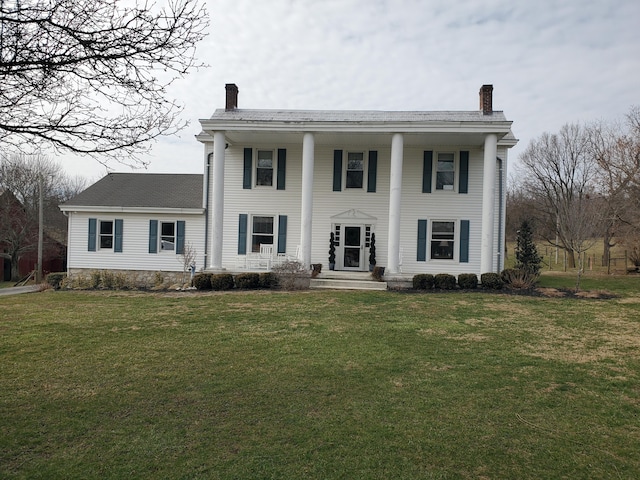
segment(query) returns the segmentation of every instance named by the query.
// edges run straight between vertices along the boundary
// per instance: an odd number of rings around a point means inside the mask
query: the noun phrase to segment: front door
[[[360,226],[345,226],[343,234],[344,235],[343,260],[343,269],[348,270],[362,270],[363,264],[364,245],[362,232],[363,228]]]

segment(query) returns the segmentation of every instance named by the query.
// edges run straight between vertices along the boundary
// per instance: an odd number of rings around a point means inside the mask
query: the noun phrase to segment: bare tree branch
[[[195,61],[195,45],[206,36],[208,17],[201,0],[168,0],[163,7],[148,1],[115,2],[110,0],[0,0],[0,118],[0,145],[6,150],[17,152],[34,152],[46,145],[58,150],[92,155],[98,159],[113,158],[126,163],[141,163],[134,157],[149,149],[151,141],[162,135],[173,134],[187,125],[179,119],[182,107],[167,95],[167,86],[202,65]]]

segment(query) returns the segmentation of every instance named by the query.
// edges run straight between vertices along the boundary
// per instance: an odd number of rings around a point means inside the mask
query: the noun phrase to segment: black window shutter
[[[252,148],[244,148],[244,157],[243,180],[243,189],[252,189]]]
[[[462,263],[469,263],[469,249],[470,227],[470,220],[461,220],[460,233],[460,257],[459,261]]]
[[[238,244],[238,255],[245,255],[247,247],[247,237],[248,215],[246,214],[239,214]]]
[[[277,154],[278,159],[277,162],[277,190],[285,190],[286,172],[286,149],[278,149]]]
[[[287,215],[280,215],[278,221],[278,238],[277,253],[282,254],[286,253],[287,231]]]
[[[377,172],[377,151],[369,151],[368,171],[368,175],[367,192],[376,192]]]
[[[158,249],[158,220],[150,220],[149,227],[149,253],[157,253]]]
[[[426,261],[427,247],[427,228],[428,220],[418,220],[417,253],[417,261]]]
[[[119,253],[123,251],[123,219],[115,219],[115,228],[114,251]]]
[[[334,155],[333,178],[333,191],[341,191],[342,179],[342,154],[343,154],[342,150],[334,150]]]
[[[177,221],[177,225],[176,248],[176,254],[184,254],[185,244],[185,221]]]
[[[432,185],[433,161],[433,151],[424,151],[423,158],[423,176],[422,193],[431,193]]]
[[[468,186],[469,164],[469,151],[461,151],[460,154],[459,192],[461,194],[468,194]]]
[[[96,244],[97,238],[96,234],[97,230],[97,219],[93,218],[89,218],[88,225],[88,251],[96,251]]]

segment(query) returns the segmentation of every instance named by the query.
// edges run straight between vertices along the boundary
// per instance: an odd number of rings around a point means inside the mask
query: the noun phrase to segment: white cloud
[[[448,2],[430,0],[208,0],[212,34],[199,48],[199,57],[211,67],[184,78],[170,92],[185,105],[184,117],[192,122],[179,139],[161,139],[151,151],[149,172],[202,172],[202,150],[193,136],[199,132],[198,119],[209,117],[216,108],[224,107],[224,83],[238,84],[240,108],[426,110],[472,110],[478,108],[478,88],[484,83],[494,83],[494,108],[502,110],[513,123],[514,134],[522,141],[512,152],[512,160],[535,138],[545,131],[557,131],[563,123],[620,118],[632,104],[638,104],[640,65],[640,2],[633,0],[549,1],[463,0]],[[93,177],[105,171],[97,164],[85,159],[82,171],[78,163],[65,160],[66,168]]]

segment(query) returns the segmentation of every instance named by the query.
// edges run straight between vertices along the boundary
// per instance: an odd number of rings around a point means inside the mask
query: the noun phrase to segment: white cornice
[[[90,206],[60,205],[59,207],[62,212],[88,212],[111,213],[144,214],[163,214],[186,215],[200,215],[204,214],[205,210],[204,208],[170,208],[148,207],[134,207],[112,206]]]

